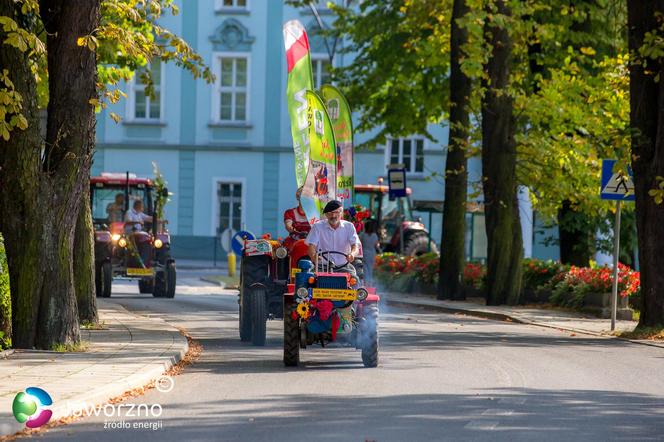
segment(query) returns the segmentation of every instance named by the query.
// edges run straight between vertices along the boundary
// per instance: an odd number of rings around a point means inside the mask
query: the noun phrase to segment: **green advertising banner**
[[[346,208],[353,204],[354,192],[354,173],[353,150],[353,139],[352,116],[350,107],[345,97],[340,90],[333,86],[324,84],[321,88],[322,97],[325,101],[328,114],[332,123],[333,128],[336,141],[336,149],[337,161],[336,165],[337,179],[337,198],[343,203]]]
[[[308,111],[307,116],[310,148],[308,169],[301,197],[302,206],[309,220],[319,220],[322,215],[322,210],[327,203],[336,198],[337,192],[336,166],[337,162],[334,131],[323,100],[313,91],[307,89],[306,96],[308,104]]]
[[[304,27],[298,20],[291,20],[283,25],[283,35],[286,53],[288,71],[287,88],[287,101],[295,159],[295,169],[297,186],[301,187],[304,183],[307,175],[307,167],[309,163],[309,152],[310,148],[308,134],[307,107],[306,90],[314,90],[313,81],[313,76],[308,38]]]

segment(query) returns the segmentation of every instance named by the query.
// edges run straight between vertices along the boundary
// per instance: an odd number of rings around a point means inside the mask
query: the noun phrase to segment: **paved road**
[[[307,349],[302,355],[304,367],[286,370],[281,363],[281,322],[269,323],[269,341],[264,349],[240,343],[237,332],[237,307],[235,294],[204,283],[180,271],[178,292],[174,300],[156,299],[139,295],[133,285],[117,284],[112,300],[138,313],[159,316],[186,328],[205,348],[200,360],[175,379],[175,388],[167,394],[155,390],[132,400],[132,404],[160,404],[164,413],[158,417],[136,417],[92,417],[49,431],[43,438],[51,440],[89,440],[97,442],[116,440],[202,441],[207,440],[238,441],[326,441],[515,440],[524,441],[547,440],[664,440],[664,349],[534,327],[460,316],[381,307],[381,363],[377,369],[363,369],[359,352],[349,348]],[[131,426],[145,423],[164,426],[160,429],[108,429],[104,425]]]

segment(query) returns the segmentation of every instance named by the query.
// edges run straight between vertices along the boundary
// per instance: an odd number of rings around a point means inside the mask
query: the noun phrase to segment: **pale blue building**
[[[287,71],[282,36],[282,23],[292,19],[299,19],[309,31],[316,87],[328,81],[329,57],[321,38],[315,36],[316,20],[308,8],[298,9],[286,5],[280,0],[179,0],[179,16],[165,16],[162,22],[166,27],[182,37],[203,57],[216,75],[215,85],[206,84],[171,64],[153,64],[150,68],[155,79],[156,98],[152,100],[144,94],[140,79],[124,86],[128,99],[110,107],[99,116],[97,126],[97,150],[92,173],[129,171],[152,177],[152,160],[157,162],[174,195],[166,209],[176,257],[212,259],[215,252],[221,258],[218,236],[227,229],[245,229],[257,234],[268,232],[278,236],[286,234],[281,221],[283,211],[293,206],[296,187],[290,130],[285,96]],[[409,169],[408,180],[415,201],[443,202],[444,181],[431,173],[443,174],[445,161],[446,127],[432,127],[435,143],[418,136],[392,140],[374,151],[356,153],[356,183],[374,183],[386,174],[386,165],[392,162],[405,163]],[[486,245],[482,214],[469,215],[468,255],[478,258],[486,256]],[[435,242],[440,242],[441,214],[433,214],[430,227]],[[524,209],[524,235],[533,237],[532,220],[528,221],[528,211]],[[471,160],[471,177],[478,181],[480,172],[479,160]],[[331,12],[320,6],[322,20],[332,20]],[[344,65],[344,55],[336,53],[334,65]],[[110,111],[123,117],[119,124],[109,118]],[[429,224],[429,214],[421,214],[425,224]],[[362,135],[356,135],[357,141],[362,141]]]

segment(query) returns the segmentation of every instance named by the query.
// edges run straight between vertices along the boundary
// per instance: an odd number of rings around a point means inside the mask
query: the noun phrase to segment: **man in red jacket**
[[[289,232],[289,236],[284,240],[284,246],[290,249],[291,247],[297,240],[306,238],[307,235],[311,229],[311,226],[301,205],[300,198],[302,191],[302,186],[296,192],[296,198],[298,202],[298,206],[287,210],[284,213],[284,222],[286,230]]]

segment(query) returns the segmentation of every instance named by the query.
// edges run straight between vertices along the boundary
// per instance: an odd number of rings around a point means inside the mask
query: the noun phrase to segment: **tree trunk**
[[[664,326],[664,274],[661,263],[664,253],[664,204],[656,204],[649,191],[658,187],[657,176],[664,177],[664,59],[654,60],[648,59],[647,72],[639,60],[630,62],[630,114],[632,133],[632,166],[634,174],[642,304],[639,326]],[[653,32],[661,25],[655,17],[655,13],[664,13],[664,0],[629,0],[628,4],[629,46],[631,53],[636,53],[643,44],[644,33]]]
[[[0,208],[3,214],[0,228],[5,236],[12,292],[13,328],[13,347],[50,349],[57,344],[71,345],[79,341],[78,315],[73,280],[73,251],[74,233],[83,190],[87,186],[94,138],[94,109],[89,100],[96,97],[96,56],[85,46],[77,46],[77,39],[92,33],[99,25],[99,1],[60,1],[40,1],[41,17],[47,32],[49,83],[49,101],[46,145],[41,149],[35,81],[27,56],[9,45],[0,45],[0,62],[7,67],[17,90],[23,97],[23,115],[28,119],[29,127],[26,131],[14,130],[8,142],[0,141],[0,188],[14,190],[0,193]],[[36,23],[34,17],[20,17],[20,6],[9,0],[0,0],[0,15],[14,16],[19,24]]]
[[[517,196],[516,167],[515,119],[513,113],[513,100],[508,91],[510,71],[512,59],[512,41],[507,28],[496,24],[489,19],[485,27],[485,34],[492,49],[486,67],[487,79],[483,81],[486,91],[482,101],[482,162],[487,236],[488,242],[487,283],[487,305],[509,304],[518,304],[521,286],[523,247]],[[497,13],[509,17],[512,12],[503,0],[498,0],[495,4]]]
[[[44,173],[51,175],[56,183],[53,187],[53,199],[47,207],[53,211],[53,218],[62,222],[50,232],[56,237],[61,247],[50,268],[46,268],[47,277],[58,290],[53,290],[44,307],[52,311],[64,311],[63,327],[76,326],[76,340],[78,340],[78,318],[74,280],[74,237],[80,208],[89,207],[83,197],[88,187],[95,133],[95,115],[90,100],[97,97],[96,84],[96,54],[86,46],[77,44],[78,38],[91,35],[96,31],[100,20],[100,0],[82,0],[74,2],[65,0],[41,0],[40,10],[47,34],[48,67],[49,73],[49,99],[46,146],[44,156]],[[59,328],[58,321],[46,322],[43,326],[42,337],[50,336],[52,327]],[[92,272],[91,263],[82,263],[87,266],[82,272]],[[47,338],[41,345],[52,345],[51,339]]]
[[[462,72],[460,62],[462,56],[461,49],[468,39],[468,31],[457,24],[457,20],[465,16],[470,11],[465,0],[454,0],[451,22],[450,79],[450,109],[449,136],[445,175],[445,190],[439,278],[438,299],[466,299],[461,284],[465,259],[465,245],[467,185],[467,162],[466,151],[469,140],[469,105],[471,90],[471,79]]]
[[[30,69],[30,62],[27,54],[7,44],[0,44],[0,66],[7,70],[16,92],[21,95],[22,115],[28,120],[28,128],[24,130],[14,129],[8,142],[0,138],[0,189],[12,189],[11,193],[7,191],[0,192],[0,229],[3,233],[10,277],[12,312],[12,341],[15,348],[33,348],[36,336],[36,327],[44,280],[41,268],[41,243],[43,231],[41,205],[39,199],[40,177],[40,147],[42,143],[40,137],[35,78]],[[0,16],[7,16],[19,23],[32,23],[32,19],[21,14],[20,6],[12,0],[0,0]],[[4,41],[6,37],[0,30],[0,40]]]
[[[83,195],[77,221],[74,242],[74,280],[77,303],[79,318],[80,322],[97,323],[98,319],[96,303],[95,285],[94,250],[94,232],[90,208],[89,186],[85,186],[83,190]]]

